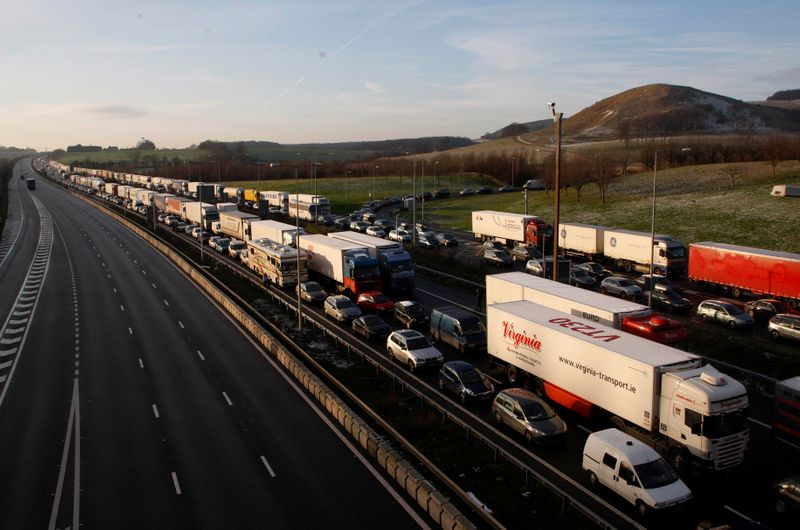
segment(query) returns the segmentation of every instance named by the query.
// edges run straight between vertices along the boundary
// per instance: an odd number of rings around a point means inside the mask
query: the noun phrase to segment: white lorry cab
[[[586,441],[583,453],[582,466],[588,477],[589,483],[593,486],[601,484],[618,494],[635,506],[639,515],[644,516],[651,512],[661,513],[679,508],[692,498],[691,491],[654,449],[617,429],[611,428],[590,434]]]

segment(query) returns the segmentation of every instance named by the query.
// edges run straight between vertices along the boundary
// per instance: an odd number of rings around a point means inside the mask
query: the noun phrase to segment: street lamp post
[[[302,332],[302,309],[300,284],[301,280],[301,248],[300,241],[299,218],[299,187],[297,166],[295,166],[294,171],[295,175],[296,195],[296,204],[298,207],[298,215],[295,215],[296,223],[295,241],[297,252],[297,284],[296,288],[297,294],[297,305],[298,327],[298,332]]]
[[[347,170],[346,169],[345,176],[345,186],[344,184],[345,190],[345,204],[349,203],[348,202],[347,195],[348,191],[347,186],[347,179],[348,175],[353,171]]]
[[[516,158],[512,156],[511,163],[511,183],[512,189],[514,188],[515,176],[515,164]]]
[[[557,271],[559,216],[560,210],[560,174],[561,152],[561,124],[563,113],[557,113],[555,110],[555,102],[548,103],[551,110],[556,127],[556,148],[555,171],[554,181],[555,187],[555,203],[554,222],[553,229],[554,233],[553,242],[553,269],[552,280],[557,282],[558,278]]]
[[[415,249],[417,245],[416,217],[416,159],[413,160],[412,183],[412,245]]]
[[[376,199],[375,192],[375,179],[377,170],[379,167],[379,165],[375,165],[373,169],[372,176],[372,187],[371,200],[375,200]]]
[[[658,154],[659,150],[655,150],[654,155],[654,163],[652,187],[652,201],[651,224],[651,251],[649,273],[648,306],[652,307],[652,294],[654,286],[654,258],[655,236],[656,195],[657,170],[658,158]],[[686,152],[691,151],[691,148],[685,147],[680,150]]]
[[[437,171],[439,162],[435,160],[434,165],[434,189],[438,189],[437,182]]]
[[[421,201],[421,222],[424,223],[424,208],[425,204],[424,187],[424,158],[421,161],[421,195],[420,193]]]

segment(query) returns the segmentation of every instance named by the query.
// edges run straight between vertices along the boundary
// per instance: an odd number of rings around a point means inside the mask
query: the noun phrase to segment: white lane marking
[[[107,274],[107,278],[110,279],[111,279],[111,275],[109,274]]]
[[[167,300],[165,298],[164,302],[166,306],[169,306],[169,304]]]
[[[124,312],[125,310],[124,305],[120,305],[121,312],[122,311]]]
[[[148,273],[144,270],[142,270],[142,274],[146,275]]]
[[[25,318],[26,319],[19,319],[9,320],[8,323],[10,325],[23,325],[28,323],[29,319]]]
[[[116,293],[117,293],[117,289],[115,288],[113,288],[113,292]]]
[[[7,345],[15,344],[19,343],[21,341],[21,337],[15,337],[17,338],[9,339],[0,339],[0,344],[9,344]]]
[[[50,516],[50,520],[48,526],[48,530],[54,530],[62,494],[64,480],[67,469],[67,462],[72,436],[72,432],[75,415],[75,398],[77,391],[78,382],[76,378],[73,383],[72,403],[70,409],[67,428],[59,473],[56,490]]]
[[[0,364],[0,370],[3,370],[9,367],[13,364],[14,360],[13,359]]]
[[[176,472],[172,472],[171,474],[173,482],[177,495],[181,495],[182,494],[178,479]]]
[[[144,367],[143,362],[141,358],[138,359],[138,360],[140,367],[141,368],[143,369]]]
[[[152,404],[152,408],[155,418],[160,418],[159,412],[156,404]]]
[[[205,361],[205,357],[203,355],[200,350],[197,350],[197,355],[199,356],[200,360]]]
[[[0,350],[0,357],[10,356],[11,355],[15,354],[18,350],[18,348],[13,348],[9,350]]]
[[[226,392],[223,391],[222,394],[229,406],[233,406],[233,404]]]
[[[132,336],[133,335],[133,331],[131,327],[129,327],[129,332]]]
[[[734,509],[727,505],[724,505],[723,507],[738,516],[748,521],[754,521],[751,518]]]
[[[578,424],[578,427],[584,431],[590,434],[594,433],[588,428],[580,424]]]
[[[272,478],[275,478],[276,476],[275,472],[273,470],[264,456],[260,456],[260,458],[263,464]]]
[[[157,288],[156,284],[153,283],[151,284],[154,289],[155,289]]]
[[[748,420],[758,425],[767,429],[771,429],[771,425],[762,422],[751,417],[748,417]]]
[[[185,329],[185,327],[181,321],[178,321],[179,326],[183,329]]]
[[[74,433],[75,441],[73,460],[74,473],[73,490],[73,515],[72,528],[80,529],[80,520],[79,516],[80,510],[80,471],[81,467],[80,454],[80,405],[79,388],[76,381],[75,425]],[[80,372],[76,370],[76,377]]]

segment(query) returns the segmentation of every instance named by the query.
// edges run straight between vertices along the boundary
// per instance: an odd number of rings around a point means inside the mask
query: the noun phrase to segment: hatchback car
[[[414,330],[399,330],[391,333],[387,340],[387,354],[392,358],[408,366],[411,371],[417,370],[419,368],[425,366],[441,364],[444,359],[442,353],[431,344],[428,338],[418,331]]]
[[[193,232],[195,228],[199,228],[199,226],[194,224],[187,224],[184,229],[184,232],[188,235],[192,235]]]
[[[399,242],[406,243],[411,243],[412,239],[411,234],[407,231],[403,229],[398,229],[396,230],[391,230],[389,233],[388,239]]]
[[[483,263],[501,268],[510,267],[512,264],[512,256],[504,249],[492,249],[490,250],[484,250],[483,259]]]
[[[438,376],[438,385],[441,390],[446,390],[453,393],[458,396],[462,404],[472,400],[482,401],[491,399],[494,391],[494,387],[487,377],[471,364],[460,360],[446,362],[440,369]]]
[[[394,310],[395,303],[385,295],[378,291],[362,292],[358,297],[356,303],[363,312],[369,312],[386,313]]]
[[[213,243],[212,247],[216,249],[218,252],[223,253],[227,252],[231,241],[229,238],[219,238]]]
[[[771,336],[775,339],[783,338],[800,341],[800,316],[789,314],[777,314],[771,318],[768,324],[767,329]]]
[[[451,234],[445,233],[436,233],[435,238],[439,241],[440,245],[448,247],[451,246],[458,246],[458,239]]]
[[[365,233],[367,229],[370,225],[367,222],[363,221],[353,221],[350,225],[349,229],[356,232]]]
[[[314,281],[305,281],[307,282],[302,282],[295,287],[296,292],[299,292],[300,298],[304,301],[312,303],[317,303],[321,302],[327,298],[327,294],[320,285],[320,284]]]
[[[172,227],[173,231],[181,232],[185,233],[185,229],[189,226],[187,223],[181,222],[176,222]]]
[[[366,234],[371,236],[380,238],[384,238],[386,235],[385,231],[381,228],[379,227],[371,226],[366,229]]]
[[[680,293],[681,289],[677,284],[665,276],[658,274],[654,274],[652,282],[650,274],[642,274],[640,277],[635,279],[634,283],[640,287],[644,291],[649,291],[651,283],[655,283],[656,286],[660,285],[673,290],[674,291]]]
[[[240,259],[242,251],[246,250],[246,244],[244,241],[236,240],[232,240],[228,246],[228,255],[232,258],[236,259]]]
[[[681,312],[688,311],[692,306],[691,301],[681,296],[678,292],[673,289],[657,284],[651,294],[647,292],[647,297],[652,296],[652,306],[661,308],[669,312]]]
[[[509,388],[498,393],[492,404],[492,413],[498,425],[505,424],[524,436],[527,441],[536,443],[563,440],[567,432],[567,425],[556,413],[550,405],[530,391],[518,388]]]
[[[335,295],[326,297],[324,304],[324,311],[326,315],[330,316],[340,322],[345,322],[361,316],[361,311],[355,303],[347,297],[343,295]]]
[[[704,300],[698,305],[697,314],[704,322],[709,321],[715,321],[727,325],[732,328],[742,328],[754,325],[754,318],[748,315],[738,306],[728,302],[717,300]]]
[[[595,262],[587,262],[576,265],[575,267],[585,270],[588,274],[594,278],[596,282],[600,282],[604,279],[613,275],[611,272],[600,264]]]
[[[789,311],[786,305],[781,301],[773,299],[760,299],[758,300],[748,301],[745,305],[744,309],[747,314],[751,316],[757,321],[765,322],[771,319],[774,315],[782,313],[788,313]]]
[[[395,304],[394,309],[394,313],[395,319],[407,328],[424,325],[428,324],[430,320],[429,316],[421,305],[412,301],[400,301]]]
[[[450,193],[449,189],[441,189],[434,192],[434,198],[438,199],[445,198],[449,198],[450,194]]]
[[[173,227],[179,223],[180,221],[176,216],[166,215],[162,222],[166,225]]]
[[[570,284],[574,286],[587,288],[591,289],[596,283],[594,279],[583,269],[573,267],[570,270]]]
[[[601,285],[601,294],[608,294],[620,297],[634,299],[642,294],[642,289],[630,280],[624,277],[612,276],[602,280]]]
[[[531,259],[540,259],[542,255],[541,251],[534,245],[519,244],[513,247],[510,251],[513,261],[517,261],[526,262]]]
[[[430,232],[423,232],[417,234],[417,246],[421,248],[427,248],[429,249],[436,248],[441,245],[434,235]]]
[[[368,340],[377,337],[383,338],[388,336],[392,330],[390,325],[385,322],[382,318],[373,314],[368,315],[364,315],[353,320],[351,326],[353,332],[361,335]]]
[[[334,225],[336,228],[343,229],[348,229],[350,225],[351,221],[352,222],[350,217],[348,216],[344,216],[346,217],[341,217],[334,220]]]
[[[463,196],[474,195],[476,192],[474,188],[464,188],[466,189],[462,189],[459,193],[459,195]]]

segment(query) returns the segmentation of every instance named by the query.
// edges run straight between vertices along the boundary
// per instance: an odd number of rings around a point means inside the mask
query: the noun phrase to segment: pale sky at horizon
[[[296,2],[250,1],[134,2],[79,0],[73,2],[0,0],[5,22],[0,33],[0,145],[51,149],[77,143],[129,147],[145,136],[161,147],[183,147],[206,140],[264,140],[285,143],[335,142],[446,135],[476,137],[511,123],[547,118],[549,100],[567,116],[616,93],[653,82],[683,85],[747,101],[762,100],[778,90],[800,88],[800,41],[796,35],[800,2],[771,0],[747,1],[598,2],[594,1],[364,1]]]

